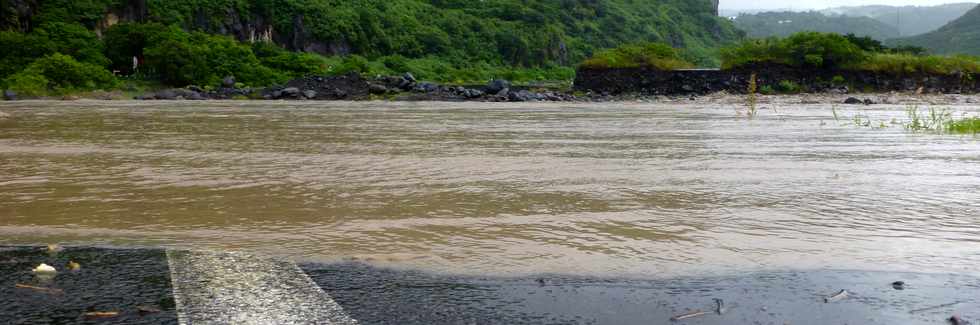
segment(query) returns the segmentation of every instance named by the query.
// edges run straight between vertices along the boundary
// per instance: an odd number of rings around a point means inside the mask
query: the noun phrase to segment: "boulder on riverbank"
[[[12,101],[17,99],[17,94],[15,91],[7,89],[9,90],[3,90],[3,99],[8,101]]]
[[[297,100],[301,99],[330,100],[360,100],[367,99],[371,91],[371,85],[361,75],[354,73],[344,75],[327,77],[321,76],[314,76],[296,79],[290,81],[283,87],[269,87],[262,92],[263,98],[270,99],[292,99]]]

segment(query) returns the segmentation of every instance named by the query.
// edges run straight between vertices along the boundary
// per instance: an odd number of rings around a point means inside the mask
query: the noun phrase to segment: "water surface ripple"
[[[895,106],[856,107],[839,112],[843,120],[834,120],[830,106],[812,105],[765,110],[753,120],[736,114],[736,107],[695,105],[421,103],[279,103],[255,102],[159,103],[127,102],[18,102],[0,104],[9,117],[0,119],[0,244],[64,243],[246,249],[316,262],[348,258],[460,273],[521,273],[544,272],[668,276],[701,273],[730,273],[758,269],[867,269],[893,271],[976,273],[980,260],[980,141],[976,137],[909,133],[900,126],[907,108]],[[860,114],[883,128],[856,127],[849,117]],[[954,107],[956,113],[978,114],[978,107]]]

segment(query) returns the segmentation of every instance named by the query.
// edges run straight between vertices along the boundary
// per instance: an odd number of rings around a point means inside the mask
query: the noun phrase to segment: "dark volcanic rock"
[[[511,83],[509,81],[501,79],[495,79],[489,83],[485,89],[486,93],[498,94],[502,91],[511,87]]]
[[[225,88],[233,88],[235,87],[236,79],[232,76],[228,76],[222,79],[222,86]]]
[[[509,92],[507,96],[508,100],[516,102],[522,102],[533,101],[538,100],[538,95],[526,90],[517,91]]]
[[[418,92],[429,93],[435,92],[439,90],[439,86],[431,83],[425,82],[421,82],[423,83],[419,83],[415,88],[414,91]]]
[[[385,86],[380,84],[371,84],[369,87],[369,93],[379,95],[388,93],[389,89]]]
[[[482,97],[484,94],[484,92],[476,89],[465,89],[462,94],[462,96],[468,99],[473,99]]]
[[[177,94],[171,89],[166,89],[164,90],[158,91],[154,96],[155,99],[160,100],[174,100],[177,98]]]
[[[290,88],[296,88],[296,95],[300,95],[300,89],[304,90],[311,90],[317,93],[315,97],[309,99],[328,100],[354,100],[367,99],[370,92],[371,84],[357,73],[350,73],[342,76],[320,77],[308,77],[289,81],[285,86],[286,88],[280,89],[283,93],[281,97],[286,98],[290,98],[287,91]]]
[[[3,99],[6,100],[10,101],[18,99],[17,98],[17,94],[15,91],[7,89],[9,90],[3,90]]]
[[[289,87],[282,89],[280,98],[290,98],[294,99],[299,98],[299,97],[301,93],[300,89],[296,87]]]
[[[853,97],[849,97],[844,102],[844,104],[854,105],[863,104],[865,103],[861,100],[857,98]]]

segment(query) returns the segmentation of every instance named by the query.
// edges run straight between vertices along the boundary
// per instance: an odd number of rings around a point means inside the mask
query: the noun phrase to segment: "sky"
[[[978,2],[974,0],[962,0],[958,1],[942,0],[789,0],[721,0],[720,5],[721,9],[823,9],[832,7],[847,6],[870,5],[876,4],[889,5],[908,5],[927,6],[947,3],[966,2]]]

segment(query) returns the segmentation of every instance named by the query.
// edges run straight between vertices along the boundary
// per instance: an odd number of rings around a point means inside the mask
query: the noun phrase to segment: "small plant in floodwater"
[[[757,113],[757,99],[756,94],[758,90],[757,77],[757,73],[752,73],[750,76],[747,92],[748,92],[747,102],[748,110],[747,114],[749,118],[754,117]]]
[[[975,135],[980,134],[980,118],[976,117],[972,118],[967,118],[959,120],[953,121],[947,124],[947,131],[951,133],[960,134],[971,134]]]
[[[952,113],[945,109],[939,110],[935,108],[930,108],[928,114],[924,115],[920,113],[918,107],[911,105],[907,107],[906,113],[910,120],[905,124],[905,128],[913,132],[928,131],[933,131],[938,133],[942,133],[948,129],[947,125],[953,123]]]
[[[835,121],[839,123],[840,120],[837,108],[838,109],[837,105],[833,105],[832,108],[832,110]]]

